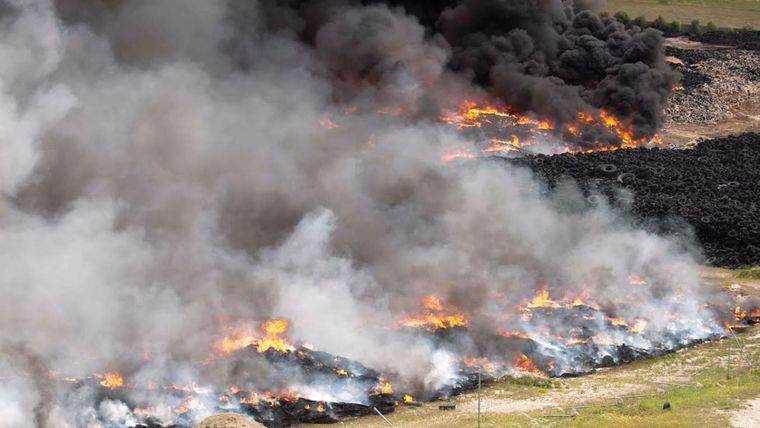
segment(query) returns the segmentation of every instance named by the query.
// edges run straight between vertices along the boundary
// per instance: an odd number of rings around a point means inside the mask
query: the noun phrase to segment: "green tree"
[[[681,31],[681,25],[679,22],[675,21],[674,21],[669,24],[669,29],[671,33],[680,33]]]
[[[646,26],[646,18],[643,16],[637,16],[632,22],[632,24],[643,28],[644,27]]]
[[[716,24],[711,21],[707,23],[706,27],[706,31],[709,32],[713,32],[717,31],[717,27]]]

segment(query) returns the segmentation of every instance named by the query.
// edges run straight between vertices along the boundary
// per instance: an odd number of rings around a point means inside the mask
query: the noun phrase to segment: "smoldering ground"
[[[618,35],[620,27],[582,11],[573,16],[570,3],[555,1],[519,19],[558,20],[552,31],[586,21],[597,33],[576,28],[528,49],[522,63],[513,62],[516,52],[501,55],[484,78],[464,59],[469,41],[476,21],[452,28],[463,8],[480,7],[468,1],[442,12],[438,34],[398,7],[340,2],[299,5],[276,2],[6,0],[0,21],[0,136],[0,235],[3,344],[20,344],[57,375],[84,376],[116,369],[134,380],[174,383],[200,381],[198,365],[226,327],[282,316],[292,320],[289,335],[328,352],[351,357],[407,383],[436,385],[448,357],[436,352],[435,343],[390,329],[400,315],[416,310],[420,295],[434,294],[472,316],[474,324],[496,327],[492,320],[543,288],[568,296],[583,289],[611,309],[629,290],[628,275],[647,275],[653,287],[633,291],[643,303],[638,308],[620,307],[618,315],[642,318],[658,326],[663,309],[707,327],[713,322],[702,310],[696,262],[684,245],[631,228],[624,215],[606,206],[587,209],[572,184],[550,197],[526,171],[488,162],[442,162],[440,154],[468,143],[428,114],[444,98],[492,90],[510,100],[512,83],[496,78],[502,72],[532,81],[546,79],[577,108],[620,100],[632,110],[655,114],[661,95],[648,97],[649,107],[627,97],[622,81],[639,88],[664,78],[641,49],[657,48],[651,34]],[[602,33],[645,61],[632,63],[602,54],[617,73],[602,78],[604,91],[593,93],[547,74],[555,65],[549,60],[542,74],[524,73],[525,65],[573,39],[567,32],[607,53],[592,38]],[[3,403],[2,418],[15,426],[30,426],[40,388],[3,352],[1,395],[19,397]],[[52,420],[63,420],[91,405],[88,395],[61,398],[62,391],[51,391]],[[348,115],[342,110],[351,103],[371,106],[400,105],[416,114],[378,115],[363,109]],[[525,42],[525,30],[511,29],[509,34],[487,34],[486,43]],[[229,386],[231,370],[207,381]],[[520,108],[546,110],[532,102],[521,102],[522,91],[516,99]],[[319,121],[328,116],[340,127],[326,130]],[[488,348],[474,336],[470,349]],[[640,119],[648,126],[658,126],[652,115]],[[595,67],[592,81],[604,71]]]

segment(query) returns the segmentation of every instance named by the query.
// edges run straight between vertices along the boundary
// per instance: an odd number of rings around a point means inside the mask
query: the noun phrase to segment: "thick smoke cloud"
[[[662,58],[662,37],[653,29],[640,30],[636,27],[629,30],[612,18],[602,18],[574,2],[523,0],[519,1],[465,0],[454,7],[443,11],[438,22],[441,32],[452,46],[453,52],[450,64],[453,69],[472,72],[476,82],[491,86],[497,95],[521,112],[531,112],[561,123],[572,123],[580,112],[586,113],[601,107],[633,124],[634,138],[651,137],[662,125],[662,109],[676,78]]]
[[[543,287],[567,295],[586,287],[603,303],[611,305],[626,289],[629,274],[646,275],[655,286],[637,296],[648,305],[631,314],[658,323],[664,299],[679,290],[697,296],[698,278],[694,258],[674,242],[636,230],[609,207],[580,208],[581,195],[571,185],[550,198],[527,172],[488,162],[444,163],[440,154],[466,144],[457,133],[425,116],[442,100],[484,91],[459,72],[465,70],[519,108],[566,118],[590,105],[603,105],[655,127],[668,78],[657,63],[658,36],[649,32],[624,33],[617,24],[555,2],[503,2],[464,2],[446,10],[436,22],[442,37],[397,7],[340,2],[300,5],[272,2],[11,0],[0,18],[0,136],[0,292],[1,349],[17,345],[59,375],[83,376],[115,369],[140,381],[233,384],[233,370],[209,378],[196,367],[227,327],[283,316],[292,320],[290,335],[323,350],[355,358],[410,385],[434,388],[449,376],[451,356],[430,342],[388,328],[403,314],[417,309],[419,296],[432,293],[467,312],[483,330],[496,330],[493,320]],[[2,404],[0,418],[33,426],[35,397],[53,395],[50,425],[68,417],[78,421],[93,412],[124,413],[119,402],[96,406],[91,395],[63,395],[22,379],[0,386],[0,397],[19,397]],[[343,114],[348,103],[400,108],[411,115]],[[0,354],[0,378],[14,377],[22,370],[13,352]],[[687,319],[700,319],[700,301],[687,299],[676,310]],[[319,126],[324,117],[339,123],[335,130]],[[494,20],[490,25],[473,19],[488,11]],[[474,351],[490,346],[474,339],[467,345]]]

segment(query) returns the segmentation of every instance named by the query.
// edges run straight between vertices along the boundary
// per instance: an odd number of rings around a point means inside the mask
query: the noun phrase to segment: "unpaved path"
[[[760,398],[756,398],[748,401],[746,407],[735,412],[733,414],[730,420],[731,426],[737,428],[757,428],[760,424]]]

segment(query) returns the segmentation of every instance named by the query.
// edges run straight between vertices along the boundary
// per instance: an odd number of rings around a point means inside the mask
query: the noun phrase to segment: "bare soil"
[[[722,137],[733,134],[738,134],[748,132],[760,132],[760,100],[751,100],[751,101],[731,111],[728,116],[719,121],[717,124],[709,124],[689,123],[685,124],[673,123],[666,125],[661,134],[664,142],[670,146],[682,147],[694,144],[701,138],[708,138]]]

